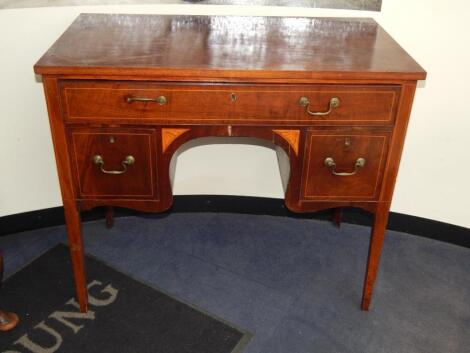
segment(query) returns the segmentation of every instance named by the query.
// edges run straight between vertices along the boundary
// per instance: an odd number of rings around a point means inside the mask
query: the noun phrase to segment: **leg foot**
[[[111,206],[107,206],[105,209],[106,226],[109,230],[110,229],[113,227],[114,223],[114,208]]]
[[[333,209],[333,215],[332,220],[335,225],[339,228],[341,226],[342,214],[342,208],[340,207]]]
[[[372,228],[369,249],[369,254],[368,256],[366,273],[363,290],[363,295],[361,307],[361,310],[368,311],[371,300],[374,286],[378,270],[381,253],[389,214],[389,204],[388,204],[378,206],[374,219],[374,223]]]
[[[65,216],[67,225],[67,232],[69,243],[71,259],[74,276],[76,290],[76,294],[80,309],[81,312],[87,312],[88,299],[85,268],[83,244],[82,238],[80,214],[74,202],[64,203]]]

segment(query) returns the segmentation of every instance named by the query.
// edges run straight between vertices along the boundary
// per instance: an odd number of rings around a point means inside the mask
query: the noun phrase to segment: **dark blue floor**
[[[106,230],[102,221],[86,223],[83,228],[87,252],[136,278],[155,285],[252,333],[253,337],[244,352],[249,353],[453,353],[470,353],[470,249],[396,232],[388,232],[384,247],[381,267],[370,312],[362,312],[359,308],[369,235],[369,227],[344,224],[339,230],[328,222],[277,217],[234,214],[189,213],[155,217],[134,217],[118,218],[112,230]],[[0,238],[0,248],[4,249],[6,274],[13,273],[52,246],[65,239],[65,227],[53,227]]]

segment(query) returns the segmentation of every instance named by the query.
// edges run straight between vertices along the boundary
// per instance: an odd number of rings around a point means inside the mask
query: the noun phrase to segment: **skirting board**
[[[174,203],[172,208],[169,212],[217,212],[280,216],[296,218],[309,218],[321,220],[330,220],[332,216],[331,210],[312,213],[300,214],[292,213],[286,208],[282,199],[236,196],[199,195],[174,196]],[[470,229],[450,224],[428,219],[392,212],[390,215],[387,229],[411,234],[450,243],[465,247],[470,248]],[[46,209],[0,217],[0,236],[15,233],[52,226],[64,225],[63,207],[55,207]],[[343,212],[343,222],[362,225],[372,225],[372,215],[358,209],[346,208]],[[131,210],[118,208],[115,213],[116,217],[125,216],[135,216],[159,218],[163,214],[148,214]],[[83,212],[82,216],[83,222],[105,218],[103,208],[97,208],[90,211]]]

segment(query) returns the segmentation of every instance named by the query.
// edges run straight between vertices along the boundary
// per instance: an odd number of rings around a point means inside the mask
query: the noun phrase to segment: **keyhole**
[[[111,144],[115,142],[115,140],[113,136],[110,136],[109,139],[109,143],[111,143]]]
[[[237,97],[235,93],[231,93],[231,101],[234,102],[236,101]]]
[[[344,141],[345,146],[349,147],[351,144],[351,140],[349,137],[345,139],[345,143]]]

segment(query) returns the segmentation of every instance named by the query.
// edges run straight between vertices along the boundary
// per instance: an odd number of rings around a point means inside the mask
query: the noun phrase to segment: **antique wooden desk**
[[[77,294],[81,310],[87,310],[87,295],[80,221],[80,211],[99,206],[119,206],[154,212],[166,210],[172,206],[171,161],[174,152],[185,142],[203,136],[246,136],[269,140],[280,150],[279,159],[285,190],[285,203],[294,213],[347,206],[359,207],[375,214],[370,244],[361,309],[368,310],[376,275],[393,191],[417,80],[425,79],[426,72],[372,19],[326,18],[295,18],[81,14],[35,66],[35,71],[43,80],[66,219]]]

